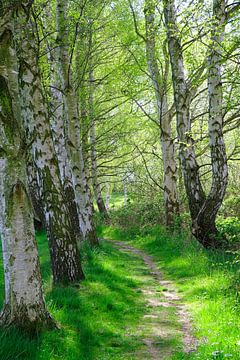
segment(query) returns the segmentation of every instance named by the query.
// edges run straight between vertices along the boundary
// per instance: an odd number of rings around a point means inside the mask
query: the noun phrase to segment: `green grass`
[[[79,289],[72,287],[64,288],[52,287],[51,273],[47,242],[44,234],[38,234],[39,250],[47,304],[50,312],[61,326],[59,330],[50,331],[31,337],[17,330],[0,330],[0,360],[53,360],[57,359],[72,360],[148,360],[143,355],[143,338],[151,335],[151,324],[147,324],[143,317],[147,310],[143,295],[138,289],[143,286],[148,272],[139,257],[120,252],[109,242],[102,242],[100,249],[92,254],[87,247],[83,252],[84,269],[86,276]],[[194,332],[200,342],[199,351],[187,355],[181,352],[181,340],[177,333],[179,326],[173,308],[166,313],[162,312],[162,326],[167,323],[176,333],[172,338],[159,341],[159,348],[168,351],[171,347],[175,353],[169,360],[189,360],[240,359],[240,330],[239,301],[240,279],[239,264],[233,261],[233,256],[222,252],[204,251],[196,242],[184,233],[169,234],[164,228],[158,226],[146,227],[142,230],[135,225],[127,224],[125,229],[108,226],[98,226],[99,237],[126,241],[152,255],[166,278],[174,281],[184,301],[188,306],[193,318]],[[4,295],[2,260],[0,260],[0,305],[2,306]]]
[[[229,359],[240,360],[240,303],[239,299],[240,293],[240,271],[239,264],[234,261],[233,256],[220,251],[211,251],[203,250],[196,242],[187,235],[183,233],[171,235],[163,228],[155,226],[141,231],[129,228],[124,230],[114,227],[103,227],[99,229],[102,235],[107,238],[117,239],[127,241],[132,245],[140,248],[153,256],[156,262],[165,274],[165,277],[174,281],[184,301],[188,306],[193,319],[193,323],[195,335],[200,340],[200,345],[197,352],[187,355],[179,353],[174,356],[174,359],[198,359],[202,360],[219,359]]]
[[[49,310],[55,319],[60,325],[60,330],[49,331],[32,337],[17,330],[0,330],[0,360],[51,360],[55,359],[74,360],[115,360],[124,359],[128,360],[139,359],[146,360],[135,354],[141,353],[143,347],[142,338],[145,334],[141,331],[141,325],[143,321],[143,315],[146,314],[145,301],[142,294],[138,289],[144,285],[146,273],[142,260],[136,256],[120,252],[108,242],[103,242],[100,249],[92,253],[88,248],[84,248],[84,269],[86,277],[79,288],[71,287],[65,288],[57,287],[52,289],[50,265],[47,242],[44,234],[38,234],[38,240],[46,300]],[[0,282],[0,305],[2,306],[4,296],[2,262],[0,266],[1,271]],[[176,320],[172,318],[172,324],[176,326]],[[177,339],[175,343],[179,344]]]

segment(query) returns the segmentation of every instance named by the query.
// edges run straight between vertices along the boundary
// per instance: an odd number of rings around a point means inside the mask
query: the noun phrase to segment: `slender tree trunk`
[[[5,284],[5,300],[4,307],[0,315],[0,325],[5,326],[12,325],[32,331],[40,330],[47,327],[54,327],[54,322],[46,308],[43,295],[42,284],[38,254],[34,230],[32,206],[28,194],[26,168],[26,153],[27,149],[21,116],[18,82],[18,67],[13,39],[13,29],[12,22],[14,10],[13,5],[17,6],[19,4],[6,4],[2,9],[0,4],[0,51],[1,55],[0,60],[0,194],[0,230],[2,242]],[[12,5],[11,10],[6,7]]]
[[[96,148],[96,134],[95,123],[93,119],[91,126],[90,133],[91,154],[92,170],[92,176],[94,193],[99,211],[99,213],[103,215],[103,217],[107,220],[109,220],[108,210],[107,210],[102,194],[101,184],[100,184],[98,176],[97,153]]]
[[[68,207],[73,229],[79,242],[82,240],[82,236],[79,221],[79,217],[77,205],[75,199],[75,194],[72,179],[72,173],[69,162],[67,151],[67,134],[65,114],[63,93],[59,90],[62,84],[61,79],[61,65],[58,56],[58,51],[51,50],[49,49],[50,56],[49,60],[51,67],[50,71],[51,105],[51,112],[50,123],[53,135],[54,147],[58,161],[62,184],[63,184],[64,194],[67,201]]]
[[[179,144],[180,157],[184,178],[185,186],[188,197],[190,211],[193,219],[196,218],[205,200],[205,195],[200,180],[197,162],[194,147],[194,141],[191,134],[191,123],[189,114],[191,101],[188,87],[187,86],[184,71],[184,67],[183,58],[179,36],[179,32],[176,23],[175,5],[173,0],[168,1],[164,1],[165,8],[164,9],[167,29],[168,43],[170,57],[172,69],[172,77],[174,92],[174,97],[177,116],[177,125]]]
[[[110,184],[108,181],[106,184],[106,207],[107,211],[109,210],[110,202],[111,195],[110,190]]]
[[[57,158],[54,150],[54,146],[48,116],[48,112],[44,95],[38,66],[36,57],[35,40],[33,35],[34,31],[23,9],[19,11],[15,21],[17,32],[16,40],[18,44],[18,50],[20,54],[21,64],[21,69],[20,88],[22,100],[22,112],[23,118],[27,127],[29,140],[34,138],[32,148],[33,158],[37,166],[39,177],[39,185],[43,190],[43,197],[45,220],[46,227],[49,241],[53,275],[54,282],[64,284],[77,282],[83,279],[83,275],[75,231],[72,225],[70,212],[68,206],[68,200],[64,195]]]
[[[62,77],[64,86],[65,104],[68,132],[68,152],[73,175],[73,182],[75,190],[76,200],[79,208],[80,220],[80,225],[84,238],[88,239],[92,246],[98,245],[98,241],[95,228],[93,221],[93,209],[90,190],[88,186],[85,169],[82,145],[80,131],[80,122],[78,108],[77,96],[74,88],[72,82],[71,66],[68,51],[68,38],[66,18],[67,8],[67,3],[63,0],[58,0],[57,5],[57,24],[58,42],[60,46],[60,50],[59,54],[62,68]]]
[[[124,204],[125,208],[127,206],[128,196],[127,181],[127,177],[124,177],[123,182],[124,198]]]
[[[91,50],[92,52],[92,30],[90,30],[89,40],[89,44],[90,54],[88,62],[89,70],[89,108],[90,130],[90,135],[91,157],[92,179],[94,193],[97,204],[100,214],[102,214],[105,220],[109,220],[109,216],[102,194],[101,184],[99,183],[98,172],[97,158],[96,139],[96,127],[94,113],[94,83],[92,57]]]
[[[169,68],[169,61],[165,53],[165,72],[163,76],[160,75],[159,67],[157,58],[156,41],[156,34],[157,28],[155,21],[156,2],[153,0],[145,0],[145,10],[146,36],[146,50],[147,62],[149,71],[155,92],[155,96],[157,105],[158,117],[161,135],[160,137],[164,170],[164,196],[166,216],[166,222],[167,226],[172,225],[175,216],[179,214],[179,206],[177,192],[177,167],[175,155],[174,141],[172,137],[171,122],[171,118],[168,110],[167,87]]]
[[[213,0],[213,11],[211,45],[211,49],[208,61],[208,84],[209,106],[209,119],[208,123],[209,135],[209,143],[211,151],[212,175],[212,183],[210,191],[204,204],[199,213],[194,225],[193,229],[197,237],[201,238],[203,243],[207,241],[206,234],[216,234],[217,230],[215,224],[216,215],[223,201],[227,186],[228,180],[228,172],[227,159],[223,133],[223,116],[221,70],[221,65],[223,53],[223,48],[222,44],[225,30],[226,13],[225,8],[226,4],[225,0]]]
[[[194,147],[194,142],[191,132],[191,122],[189,114],[191,99],[191,92],[186,82],[184,71],[184,66],[183,57],[179,32],[176,21],[176,12],[174,0],[165,1],[164,2],[164,11],[167,30],[168,44],[171,62],[175,104],[177,115],[177,124],[178,136],[180,144],[180,156],[184,179],[192,221],[192,231],[195,237],[206,247],[214,247],[218,246],[217,235],[217,231],[215,223],[216,216],[223,199],[227,184],[227,165],[225,149],[222,131],[223,122],[222,113],[222,97],[220,65],[221,53],[220,49],[221,45],[221,40],[224,29],[224,1],[214,1],[213,14],[218,19],[212,33],[212,48],[209,60],[209,78],[208,82],[209,96],[209,132],[213,179],[211,189],[207,199],[200,180],[199,168],[196,159]]]

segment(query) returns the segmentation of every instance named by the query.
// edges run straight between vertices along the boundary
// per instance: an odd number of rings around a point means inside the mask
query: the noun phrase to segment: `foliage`
[[[239,216],[240,212],[240,197],[236,195],[229,195],[224,201],[223,205],[221,209],[221,214],[223,214],[225,216],[232,216],[236,217]]]
[[[115,211],[114,210],[111,214],[112,223],[124,228],[128,228],[129,230],[129,225],[135,231],[139,230],[144,229],[145,226],[160,224],[164,224],[164,212],[163,208],[162,203],[157,200],[153,201],[148,201],[146,199],[136,202],[128,203],[126,207],[121,207]]]
[[[220,237],[221,237],[226,240],[228,244],[233,245],[237,243],[239,244],[240,242],[240,222],[239,218],[235,217],[229,217],[225,218],[221,217],[218,217],[217,224],[217,225],[219,232]]]

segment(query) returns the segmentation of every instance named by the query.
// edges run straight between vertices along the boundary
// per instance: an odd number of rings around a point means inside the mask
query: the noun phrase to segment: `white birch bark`
[[[124,207],[128,206],[127,205],[128,197],[127,180],[127,177],[124,177],[123,182],[124,198]]]
[[[221,66],[221,49],[222,37],[224,32],[225,10],[225,0],[218,1],[214,0],[213,7],[213,21],[212,42],[209,59],[208,80],[209,102],[209,135],[211,152],[212,172],[212,186],[207,198],[204,192],[201,184],[199,170],[194,149],[194,141],[191,135],[191,123],[189,113],[191,98],[191,92],[186,82],[184,71],[184,62],[176,19],[175,0],[165,1],[164,2],[164,11],[167,30],[169,52],[171,61],[175,104],[177,115],[177,127],[180,144],[180,156],[184,179],[192,221],[192,231],[195,237],[206,247],[214,247],[218,246],[217,233],[215,222],[217,212],[222,202],[225,192],[227,184],[227,165],[225,148],[222,130],[223,125],[222,108]]]
[[[208,121],[209,137],[209,143],[211,151],[212,177],[212,181],[211,188],[203,207],[201,209],[196,220],[194,230],[197,234],[201,232],[201,227],[204,227],[216,233],[215,221],[217,213],[223,201],[227,186],[228,180],[228,174],[227,157],[223,134],[223,99],[222,90],[221,65],[223,54],[223,43],[226,20],[226,0],[213,0],[213,6],[212,29],[210,52],[208,60],[208,84],[209,106],[209,117]]]
[[[47,42],[50,48],[47,49],[49,56],[48,56],[50,67],[50,95],[51,99],[50,104],[51,109],[50,122],[54,143],[54,147],[57,157],[64,194],[67,200],[68,208],[73,228],[79,243],[82,239],[82,235],[79,222],[78,208],[76,202],[72,179],[72,173],[68,157],[67,148],[67,138],[66,119],[64,105],[64,97],[61,88],[62,83],[61,79],[61,65],[59,57],[59,50],[54,48],[55,44]],[[51,11],[50,5],[47,11]]]
[[[205,200],[205,197],[199,175],[198,166],[196,159],[194,145],[194,141],[191,134],[190,108],[191,98],[185,77],[184,68],[183,56],[181,48],[181,43],[179,37],[179,32],[176,23],[176,13],[174,0],[164,1],[164,9],[167,32],[169,53],[171,62],[172,72],[172,79],[174,91],[174,98],[177,115],[177,126],[180,154],[181,165],[184,177],[185,186],[188,197],[190,211],[193,219],[197,217],[199,211]]]
[[[164,170],[164,197],[166,217],[166,225],[172,225],[174,218],[179,212],[179,206],[177,192],[177,167],[175,155],[174,141],[172,137],[171,118],[168,107],[167,88],[169,67],[168,63],[169,61],[167,56],[165,53],[165,71],[164,76],[161,76],[157,59],[156,40],[156,26],[155,21],[156,1],[152,0],[145,0],[145,8],[146,40],[146,52],[148,68],[154,88],[157,107],[158,118],[160,129],[160,139],[162,151],[162,155]]]
[[[79,210],[80,220],[80,225],[84,238],[88,238],[92,245],[98,245],[98,241],[93,220],[93,209],[90,190],[88,186],[86,175],[80,130],[80,119],[76,92],[73,86],[72,81],[71,66],[68,51],[68,37],[66,17],[67,11],[67,3],[63,0],[58,0],[57,5],[57,28],[59,47],[60,51],[59,52],[62,70],[63,89],[65,98],[65,105],[67,121],[68,135],[68,151],[73,177],[73,181],[76,199]]]
[[[110,184],[108,181],[106,184],[106,209],[109,210],[110,204],[111,195],[110,188]]]
[[[108,212],[103,199],[101,185],[99,181],[98,171],[97,156],[97,148],[96,131],[96,127],[94,113],[94,78],[93,74],[92,53],[92,31],[90,28],[89,41],[89,50],[90,54],[89,56],[88,63],[89,71],[88,69],[89,91],[89,112],[90,132],[90,136],[91,158],[91,163],[92,183],[95,197],[100,214],[102,214],[105,220],[109,220]]]
[[[15,37],[17,43],[21,61],[21,66],[20,89],[22,101],[22,114],[28,133],[28,137],[33,140],[32,147],[32,155],[38,170],[39,181],[39,185],[43,190],[43,197],[45,220],[49,243],[54,283],[61,283],[65,284],[82,280],[84,276],[82,271],[76,236],[73,226],[67,200],[64,195],[57,158],[55,153],[49,120],[49,116],[43,91],[36,55],[34,29],[27,17],[25,11],[19,9],[15,22],[17,35]]]
[[[12,20],[14,7],[9,8],[7,3],[4,10],[0,9],[0,13],[4,14],[0,21],[0,126],[0,229],[2,244],[5,284],[5,298],[4,307],[0,315],[0,324],[6,326],[13,325],[31,331],[35,331],[45,327],[53,327],[54,323],[46,308],[43,295],[42,283],[38,253],[34,229],[32,208],[28,193],[26,169],[26,142],[21,115],[18,82],[19,71],[13,39],[13,27]]]

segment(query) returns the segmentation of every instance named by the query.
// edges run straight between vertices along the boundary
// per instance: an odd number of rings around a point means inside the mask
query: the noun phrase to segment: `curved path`
[[[151,257],[142,251],[130,246],[124,242],[111,240],[111,243],[115,244],[120,251],[130,253],[142,259],[145,270],[145,277],[143,285],[138,291],[142,292],[146,300],[146,313],[143,318],[142,324],[140,325],[138,330],[142,333],[142,341],[144,345],[141,353],[136,354],[136,359],[147,359],[160,360],[169,359],[176,348],[176,342],[178,338],[182,339],[184,352],[188,353],[196,350],[197,346],[197,341],[192,334],[192,330],[190,318],[185,305],[183,304],[179,295],[177,294],[172,282],[164,280],[162,274],[159,270]]]

